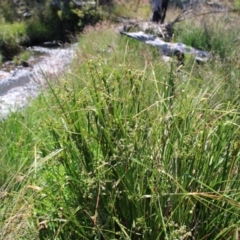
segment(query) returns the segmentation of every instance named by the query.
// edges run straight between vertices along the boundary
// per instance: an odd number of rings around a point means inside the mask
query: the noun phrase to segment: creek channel
[[[8,62],[4,63],[0,70],[0,119],[6,118],[9,113],[15,111],[19,110],[30,103],[31,99],[35,98],[46,84],[46,79],[50,80],[50,79],[58,76],[65,73],[69,70],[70,64],[75,56],[76,52],[77,44],[73,44],[63,48],[61,47],[56,47],[34,46],[28,49],[28,51],[31,51],[31,56],[27,63],[27,67],[20,66],[16,67],[13,62]]]

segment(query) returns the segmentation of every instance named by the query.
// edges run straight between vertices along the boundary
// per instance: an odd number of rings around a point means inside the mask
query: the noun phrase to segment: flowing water
[[[64,48],[51,48],[36,46],[29,49],[32,53],[32,57],[28,60],[29,66],[25,67],[16,67],[13,62],[6,62],[0,70],[0,120],[6,117],[10,111],[16,111],[20,109],[26,105],[34,98],[38,95],[42,86],[46,85],[46,76],[49,80],[51,77],[55,77],[66,72],[69,68],[71,62],[75,56],[76,46],[75,44]]]

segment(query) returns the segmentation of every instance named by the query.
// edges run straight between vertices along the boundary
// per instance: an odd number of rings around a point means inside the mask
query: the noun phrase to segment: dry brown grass
[[[130,1],[122,0],[114,0],[113,3],[112,7],[108,6],[110,7],[105,6],[105,10],[108,10],[109,12],[117,17],[125,17],[139,19],[145,19],[150,18],[151,12],[151,7],[149,3],[149,0],[128,0]]]

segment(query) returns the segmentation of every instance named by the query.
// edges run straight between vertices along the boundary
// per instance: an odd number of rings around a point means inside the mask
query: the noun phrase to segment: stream
[[[26,62],[30,65],[26,67],[20,66],[16,67],[13,62],[8,62],[4,63],[0,70],[0,119],[6,118],[9,113],[20,109],[29,104],[31,100],[37,96],[44,85],[46,85],[46,76],[48,80],[59,75],[64,74],[69,68],[70,64],[73,59],[75,55],[77,44],[73,44],[69,46],[64,48],[58,47],[53,48],[38,46],[34,46],[28,49],[32,52],[32,57]]]
[[[36,46],[30,48],[31,54],[32,57],[28,60],[24,67],[16,67],[13,62],[4,63],[2,68],[0,68],[0,120],[6,117],[9,112],[18,110],[22,108],[38,95],[42,87],[46,84],[46,80],[53,79],[62,74],[66,73],[76,53],[77,43],[75,43],[63,48],[59,47],[52,48],[48,47]],[[205,62],[209,60],[211,56],[208,52],[195,49],[182,43],[168,43],[155,36],[147,34],[143,32],[127,32],[121,31],[120,33],[136,39],[160,49],[163,56],[167,56],[171,57],[179,53],[193,55],[196,61],[201,62]]]

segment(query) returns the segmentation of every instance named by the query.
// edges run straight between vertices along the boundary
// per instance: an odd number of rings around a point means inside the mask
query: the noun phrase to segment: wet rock
[[[33,67],[26,61],[22,60],[21,63],[22,66],[25,67]]]

